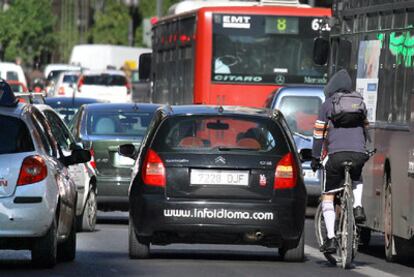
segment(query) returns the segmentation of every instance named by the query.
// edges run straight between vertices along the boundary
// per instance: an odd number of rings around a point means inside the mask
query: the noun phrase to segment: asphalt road
[[[188,245],[178,244],[167,246],[152,246],[151,251],[152,259],[144,260],[132,260],[128,259],[127,218],[126,213],[100,213],[97,231],[90,233],[78,233],[77,256],[75,262],[65,263],[59,263],[55,268],[44,270],[34,268],[30,263],[30,251],[20,251],[0,250],[0,276],[113,276],[167,276],[172,277],[195,276],[199,277],[206,276],[302,276],[387,276],[414,276],[414,261],[409,264],[390,264],[385,261],[383,251],[384,245],[382,236],[378,234],[373,234],[372,244],[366,252],[357,254],[353,269],[347,270],[329,265],[317,248],[313,231],[313,219],[309,216],[306,221],[306,261],[302,263],[285,263],[280,260],[276,250],[263,247],[215,245]],[[312,208],[307,214],[312,216]]]

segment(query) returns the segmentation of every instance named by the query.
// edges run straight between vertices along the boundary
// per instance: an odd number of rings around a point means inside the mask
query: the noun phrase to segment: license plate
[[[304,174],[304,179],[311,180],[315,180],[319,177],[318,176],[317,172],[313,172],[313,170],[303,170]]]
[[[117,153],[115,153],[114,158],[114,165],[117,166],[132,166],[134,164],[134,160],[128,157],[122,156]]]
[[[192,169],[190,176],[190,185],[229,185],[244,186],[248,186],[249,180],[249,171],[239,171],[217,170],[200,170]]]

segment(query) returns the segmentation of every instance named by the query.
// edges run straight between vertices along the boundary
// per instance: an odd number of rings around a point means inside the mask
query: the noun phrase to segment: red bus
[[[153,83],[151,98],[153,103],[187,104],[238,105],[256,107],[263,107],[269,94],[277,88],[289,84],[321,85],[327,82],[326,66],[315,66],[312,61],[313,39],[329,31],[323,19],[331,15],[331,10],[323,8],[312,8],[294,1],[266,1],[274,4],[266,4],[259,2],[222,2],[228,6],[203,7],[162,18],[153,26],[151,76]],[[184,1],[193,4],[198,1]]]

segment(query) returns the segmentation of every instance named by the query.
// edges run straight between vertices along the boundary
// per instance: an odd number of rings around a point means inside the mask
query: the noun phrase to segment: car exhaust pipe
[[[263,239],[264,235],[261,231],[255,231],[257,232],[253,232],[245,233],[244,237],[246,241],[256,242],[257,241],[261,241],[259,240]]]

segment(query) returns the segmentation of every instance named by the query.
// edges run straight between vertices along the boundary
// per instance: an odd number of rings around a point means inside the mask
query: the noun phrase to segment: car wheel
[[[150,254],[150,248],[149,243],[143,243],[139,242],[135,233],[131,218],[129,220],[128,232],[129,238],[129,257],[132,259],[144,259],[149,258]]]
[[[84,210],[81,217],[81,230],[85,231],[92,232],[95,230],[97,215],[97,204],[96,195],[95,191],[91,190],[89,194],[88,198],[85,204]]]
[[[42,237],[37,239],[34,243],[31,250],[32,262],[35,266],[43,268],[51,268],[55,266],[57,261],[57,234],[56,219],[54,219],[49,229],[46,234]]]
[[[70,232],[66,241],[65,241],[58,246],[58,253],[57,253],[59,261],[72,261],[75,259],[76,253],[76,219],[74,215],[72,222],[72,224]]]
[[[303,262],[304,260],[304,230],[303,230],[298,244],[296,248],[291,249],[279,248],[279,254],[285,262]]]

